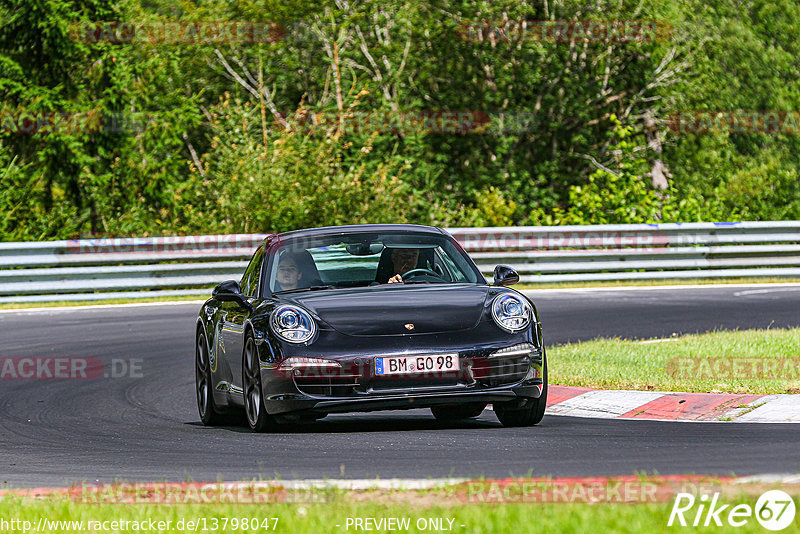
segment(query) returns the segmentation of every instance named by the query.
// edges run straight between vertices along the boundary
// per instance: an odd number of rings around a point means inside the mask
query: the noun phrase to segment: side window
[[[247,296],[254,296],[257,289],[261,270],[261,266],[264,255],[264,251],[263,246],[256,251],[247,267],[240,283],[242,293]]]

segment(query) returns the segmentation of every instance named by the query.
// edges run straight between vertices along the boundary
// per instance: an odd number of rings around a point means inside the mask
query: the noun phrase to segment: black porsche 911
[[[240,281],[222,282],[200,309],[196,333],[196,391],[200,416],[205,425],[227,424],[243,409],[253,431],[277,429],[281,423],[317,420],[331,413],[396,409],[429,408],[437,419],[450,420],[477,417],[490,402],[500,422],[507,426],[535,425],[543,418],[547,393],[547,365],[540,324],[535,307],[525,295],[506,287],[520,280],[513,268],[496,266],[491,286],[453,236],[435,227],[387,224],[346,226],[301,230],[268,236],[256,250]]]

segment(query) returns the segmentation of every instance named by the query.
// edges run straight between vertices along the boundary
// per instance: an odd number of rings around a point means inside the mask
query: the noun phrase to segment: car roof
[[[411,224],[361,224],[357,225],[347,225],[313,228],[294,230],[277,234],[272,234],[266,237],[267,241],[277,238],[282,240],[287,238],[321,236],[352,232],[352,233],[367,232],[376,232],[380,233],[391,232],[425,233],[438,235],[447,234],[445,230],[437,227]]]

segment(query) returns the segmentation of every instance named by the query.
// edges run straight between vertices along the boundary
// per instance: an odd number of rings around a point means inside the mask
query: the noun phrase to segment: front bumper
[[[429,408],[434,406],[467,403],[505,403],[516,402],[520,407],[529,399],[540,398],[542,391],[541,380],[539,384],[521,384],[510,387],[478,391],[436,391],[386,395],[377,395],[361,398],[347,398],[325,399],[312,398],[302,395],[280,395],[266,400],[265,403],[268,413],[275,415],[283,415],[295,413],[300,416],[304,413],[317,414]]]
[[[334,372],[314,373],[304,369],[281,369],[279,362],[269,363],[262,362],[263,399],[267,412],[274,415],[337,413],[355,411],[425,408],[441,405],[467,403],[516,403],[521,406],[528,400],[542,396],[543,351],[532,343],[525,342],[512,345],[462,349],[449,351],[459,355],[458,371],[442,372],[437,375],[406,375],[398,377],[376,376],[374,359],[385,354],[338,358],[341,367]],[[414,352],[417,355],[439,355],[442,351]]]

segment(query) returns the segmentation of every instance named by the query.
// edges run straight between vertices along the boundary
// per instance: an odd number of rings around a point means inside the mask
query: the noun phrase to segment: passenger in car
[[[281,258],[278,267],[276,278],[276,291],[297,289],[298,284],[302,277],[302,273],[299,268],[296,259],[292,256],[288,254],[284,254]]]

